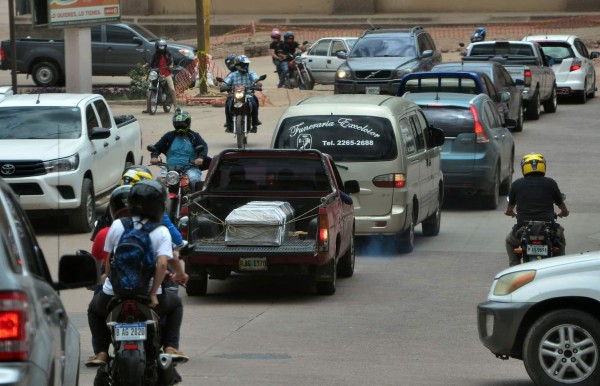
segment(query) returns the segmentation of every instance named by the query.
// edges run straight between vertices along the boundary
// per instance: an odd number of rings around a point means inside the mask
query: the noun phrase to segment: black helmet
[[[163,184],[155,180],[143,180],[132,186],[129,195],[127,205],[130,211],[131,215],[139,216],[155,223],[160,223],[165,212],[166,191]]]
[[[289,41],[287,40],[290,39],[293,41],[295,37],[293,33],[294,32],[288,31],[286,32],[285,32],[283,36],[285,41]]]
[[[166,40],[162,39],[160,39],[155,42],[155,48],[157,52],[161,53],[165,53],[167,49],[167,44]]]
[[[112,219],[117,219],[124,216],[128,209],[127,205],[128,201],[128,197],[132,187],[131,185],[123,185],[118,187],[112,192],[110,197],[109,208]]]
[[[183,136],[187,135],[189,133],[191,124],[191,116],[187,111],[183,111],[179,109],[176,109],[172,119],[173,125],[178,135]]]
[[[236,55],[234,54],[230,54],[226,57],[225,61],[226,67],[227,67],[229,71],[234,71],[236,70],[235,63]]]

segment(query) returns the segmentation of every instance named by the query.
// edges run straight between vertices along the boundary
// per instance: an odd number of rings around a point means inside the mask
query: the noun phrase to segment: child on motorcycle
[[[258,75],[253,71],[249,69],[250,61],[246,55],[239,55],[236,59],[236,71],[229,74],[222,82],[232,89],[238,85],[242,85],[248,88],[255,85],[262,86]],[[258,112],[259,106],[258,99],[254,94],[250,99],[250,103],[252,103],[252,126],[249,132],[257,133],[257,126],[262,124],[258,118]],[[230,94],[227,99],[225,106],[226,128],[226,132],[232,132],[233,126],[233,120],[231,112],[233,98]]]

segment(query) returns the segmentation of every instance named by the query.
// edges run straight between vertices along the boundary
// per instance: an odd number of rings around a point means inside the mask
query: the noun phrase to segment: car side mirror
[[[132,41],[136,44],[141,46],[143,44],[143,40],[139,37],[138,36],[134,36],[132,39]]]
[[[443,145],[445,141],[445,137],[444,133],[441,129],[431,126],[429,128],[429,133],[432,147],[436,147],[441,146]]]
[[[58,274],[59,280],[56,286],[59,289],[72,289],[86,287],[91,287],[96,285],[98,280],[98,267],[95,259],[89,252],[83,251],[78,251],[78,253],[74,255],[64,255],[60,258],[59,265],[59,272]]]
[[[337,51],[336,54],[337,58],[346,60],[348,56],[347,52],[340,50],[341,51]]]
[[[344,192],[348,194],[353,194],[358,193],[360,192],[360,188],[359,183],[357,180],[349,180],[344,182]]]
[[[267,77],[267,76],[268,75],[264,74],[260,76],[258,80],[261,81],[265,80]]]
[[[501,92],[500,94],[500,98],[501,102],[509,102],[510,100],[510,93],[508,92]]]
[[[432,57],[433,55],[433,50],[426,50],[422,52],[421,56],[424,58]]]
[[[600,58],[600,52],[596,51],[592,51],[590,54],[590,59],[593,59]]]
[[[110,129],[102,128],[98,127],[94,127],[91,131],[90,139],[93,140],[104,139],[109,138],[111,134]]]
[[[517,126],[517,121],[513,119],[507,118],[506,118],[502,126],[511,130],[515,129]]]

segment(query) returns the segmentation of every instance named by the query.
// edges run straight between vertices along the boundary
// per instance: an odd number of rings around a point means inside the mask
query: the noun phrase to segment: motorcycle
[[[292,89],[297,87],[302,90],[313,90],[315,82],[307,68],[303,57],[301,53],[296,53],[295,56],[291,55],[287,58],[291,59],[289,62],[289,71],[284,81],[284,87]],[[306,40],[303,45],[307,44]]]
[[[237,142],[238,149],[245,149],[248,134],[252,126],[252,104],[249,99],[253,97],[255,91],[262,91],[261,87],[254,85],[248,88],[242,85],[237,85],[232,88],[226,84],[223,84],[220,89],[221,92],[228,92],[230,97],[234,99],[233,100],[229,107],[231,109],[230,113],[232,117],[232,130]],[[259,81],[266,79],[266,75],[261,75],[258,80]],[[224,79],[217,77],[218,82],[223,83]],[[225,108],[229,108],[227,104]]]
[[[167,214],[173,223],[177,224],[182,215],[183,204],[187,201],[185,197],[190,193],[191,189],[188,177],[184,172],[187,167],[190,166],[196,167],[195,163],[191,162],[187,165],[177,167],[172,170],[168,170],[166,176],[163,181],[168,191],[168,197],[166,205]],[[155,165],[167,170],[167,163],[166,165],[159,156],[159,162]],[[148,145],[147,150],[151,152],[158,152],[154,145]],[[200,145],[195,148],[195,149],[198,154],[204,150],[204,146]]]
[[[556,221],[529,221],[525,226],[521,228],[517,234],[521,231],[520,246],[514,249],[514,252],[521,257],[523,262],[527,262],[557,256],[560,254],[560,248],[558,245],[556,234],[557,225]]]
[[[162,105],[163,110],[165,113],[169,113],[174,102],[168,87],[165,76],[160,74],[160,68],[151,68],[148,74],[149,87],[147,93],[147,110],[150,115],[154,115],[156,112],[159,105]],[[175,79],[176,74],[183,69],[181,66],[175,66],[172,71],[171,77]]]
[[[486,28],[482,26],[480,27],[478,27],[472,34],[470,40],[471,42],[475,42],[484,41],[486,36]]]

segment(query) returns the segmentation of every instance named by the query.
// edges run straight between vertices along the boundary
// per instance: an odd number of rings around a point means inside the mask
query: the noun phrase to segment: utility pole
[[[17,73],[16,48],[15,25],[15,17],[14,0],[8,0],[9,6],[9,28],[10,42],[11,58],[10,62],[11,70],[11,78],[12,90],[13,94],[18,94],[17,85]]]
[[[200,79],[199,90],[200,95],[206,95],[208,91],[207,86],[208,85],[207,78],[209,61],[208,56],[210,49],[210,0],[196,0],[197,37],[198,54],[197,52],[199,75]]]

